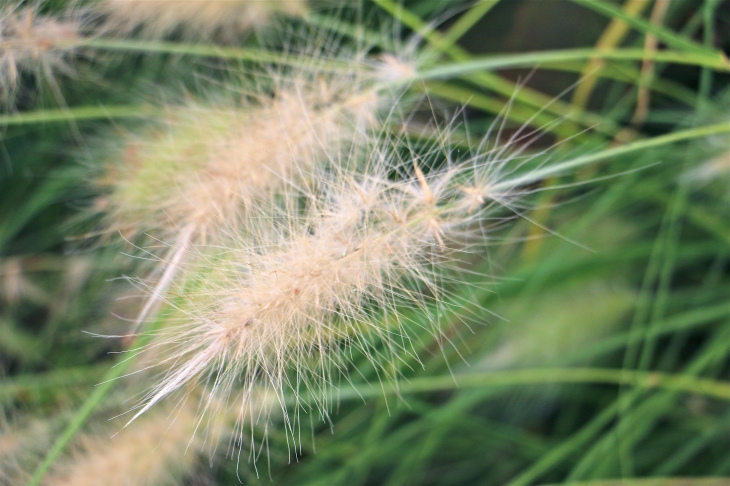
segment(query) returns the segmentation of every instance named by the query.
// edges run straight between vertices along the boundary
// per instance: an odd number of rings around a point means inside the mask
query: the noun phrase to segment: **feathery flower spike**
[[[471,245],[484,243],[484,226],[503,217],[495,213],[495,206],[509,205],[515,191],[508,182],[498,180],[510,158],[499,151],[492,151],[424,173],[417,162],[422,154],[410,153],[402,159],[403,146],[389,148],[369,146],[365,151],[366,164],[358,170],[332,171],[306,199],[307,208],[252,221],[245,232],[224,237],[220,254],[200,258],[191,274],[198,276],[187,291],[181,289],[180,322],[165,329],[151,347],[164,352],[159,365],[171,367],[141,402],[132,421],[169,395],[183,392],[193,382],[209,383],[212,399],[224,401],[240,393],[244,404],[253,388],[263,385],[276,395],[293,439],[295,425],[288,395],[298,406],[316,409],[326,419],[338,374],[346,376],[352,351],[360,352],[378,369],[380,378],[397,382],[398,374],[392,365],[412,353],[407,326],[396,317],[405,308],[428,309],[431,304],[441,305],[448,280],[460,280],[449,271],[458,270],[457,255],[468,252]],[[423,326],[435,335],[441,334],[433,314]],[[243,406],[240,413],[255,418],[253,411]],[[393,180],[394,171],[401,175]]]

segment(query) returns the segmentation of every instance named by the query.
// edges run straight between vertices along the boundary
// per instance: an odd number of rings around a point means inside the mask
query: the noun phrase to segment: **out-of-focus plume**
[[[126,428],[111,437],[105,434],[81,436],[76,452],[66,461],[60,461],[43,484],[50,486],[78,486],[103,484],[116,486],[137,485],[175,485],[192,472],[199,463],[201,443],[194,436],[196,424],[195,411],[188,406],[184,405],[168,413],[161,409],[145,418],[144,422],[133,428]]]
[[[11,104],[20,82],[22,73],[27,72],[47,79],[53,83],[54,72],[70,73],[71,69],[65,58],[75,50],[74,42],[80,37],[81,26],[78,20],[71,15],[62,19],[40,14],[37,6],[23,6],[19,3],[12,2],[0,8],[0,102]]]
[[[106,28],[112,31],[127,34],[138,31],[146,38],[163,38],[178,31],[187,37],[209,38],[217,35],[227,39],[235,39],[243,33],[266,24],[275,15],[302,16],[308,11],[306,0],[189,0],[183,1],[169,0],[142,1],[138,0],[101,0],[94,8],[107,16]]]

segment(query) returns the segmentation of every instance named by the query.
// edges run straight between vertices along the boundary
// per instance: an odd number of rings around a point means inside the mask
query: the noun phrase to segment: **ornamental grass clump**
[[[0,404],[12,417],[30,410],[44,422],[11,432],[0,425],[0,484],[178,484],[254,482],[263,458],[275,484],[529,484],[620,479],[719,476],[727,472],[727,438],[713,419],[726,418],[728,344],[726,327],[727,227],[716,215],[728,169],[715,156],[727,153],[727,120],[701,121],[704,108],[721,105],[729,68],[723,48],[719,2],[682,2],[665,13],[667,2],[570,0],[545,9],[528,2],[407,0],[309,1],[289,19],[269,12],[305,3],[268,0],[8,0],[0,5],[38,6],[0,35],[29,26],[32,50],[5,41],[1,66],[19,112],[1,115],[0,246],[7,302],[0,305]],[[82,233],[125,240],[108,248],[125,251],[125,259],[100,254],[88,279],[68,274],[62,220],[86,221]],[[34,34],[41,18],[65,8],[82,16],[83,31],[66,39]],[[49,101],[45,72],[56,74],[73,61],[77,83],[59,82]],[[102,283],[119,275],[141,295],[117,299],[116,284]],[[569,101],[565,83],[583,86],[581,73],[596,81]],[[542,133],[562,148],[541,153],[532,142]],[[266,9],[264,29],[251,26],[248,7]],[[82,154],[90,170],[73,165],[68,154]],[[88,421],[120,413],[108,428]],[[140,102],[139,91],[159,93],[161,100]],[[119,327],[111,331],[102,320],[112,312]],[[463,126],[448,125],[455,113],[463,114]],[[92,332],[114,334],[104,341],[88,337]],[[129,387],[118,395],[109,395],[122,382]]]
[[[235,444],[244,444],[243,431],[247,424],[267,422],[278,403],[289,438],[296,444],[300,410],[328,421],[339,383],[358,371],[351,362],[353,355],[363,356],[382,381],[398,385],[403,362],[419,363],[418,353],[412,341],[415,326],[427,330],[441,346],[448,341],[437,318],[455,284],[461,284],[472,247],[485,245],[487,231],[511,217],[524,185],[533,182],[526,167],[532,159],[521,156],[533,139],[524,126],[503,142],[501,126],[491,147],[489,138],[466,156],[454,148],[452,128],[427,128],[415,136],[418,102],[398,98],[398,90],[418,77],[415,56],[380,53],[377,60],[358,58],[347,63],[329,53],[321,66],[281,68],[257,73],[262,81],[230,90],[214,102],[192,101],[166,108],[161,122],[141,129],[116,131],[109,145],[111,162],[97,182],[106,192],[95,207],[104,210],[107,229],[116,230],[139,246],[142,234],[148,234],[166,249],[139,247],[158,264],[150,276],[131,279],[148,297],[129,334],[134,334],[160,300],[175,310],[150,336],[152,342],[141,347],[151,366],[163,370],[159,380],[135,406],[129,425],[171,394],[183,400],[201,384],[207,387],[198,410],[201,417],[238,403]],[[402,316],[407,308],[423,314],[417,323]],[[251,400],[261,390],[276,400]]]

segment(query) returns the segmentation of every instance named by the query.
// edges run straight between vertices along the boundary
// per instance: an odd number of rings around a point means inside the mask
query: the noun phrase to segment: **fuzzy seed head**
[[[37,8],[31,6],[27,7],[11,4],[0,8],[0,100],[8,101],[16,91],[22,71],[28,71],[49,77],[54,71],[68,71],[69,67],[65,62],[65,57],[74,49],[68,45],[80,36],[80,24],[72,19],[60,19],[39,15]]]

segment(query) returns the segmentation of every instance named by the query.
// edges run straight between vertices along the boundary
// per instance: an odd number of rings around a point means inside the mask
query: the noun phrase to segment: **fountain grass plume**
[[[110,189],[102,204],[114,226],[135,232],[150,231],[171,250],[159,262],[165,269],[158,283],[135,282],[151,295],[136,324],[148,314],[153,301],[165,300],[176,310],[148,347],[153,363],[166,370],[134,410],[130,423],[170,395],[184,395],[198,383],[207,383],[209,391],[199,410],[213,414],[221,403],[241,403],[237,429],[242,443],[245,424],[267,419],[278,402],[289,436],[295,441],[299,410],[316,411],[327,421],[339,379],[349,379],[351,355],[360,354],[376,369],[380,380],[398,382],[398,362],[419,358],[411,341],[415,325],[442,339],[442,331],[436,317],[452,284],[462,281],[460,263],[475,245],[484,245],[486,230],[510,217],[501,208],[514,206],[521,192],[508,176],[523,165],[524,127],[502,144],[500,127],[495,147],[485,142],[474,152],[464,156],[450,149],[451,128],[429,131],[433,144],[414,144],[403,134],[392,134],[390,123],[410,126],[410,119],[397,113],[405,108],[394,102],[384,124],[378,123],[382,106],[394,99],[390,84],[400,85],[418,69],[402,57],[384,57],[373,63],[354,61],[351,73],[328,74],[318,69],[289,68],[264,76],[265,89],[249,89],[234,104],[213,109],[190,103],[171,111],[158,128],[122,137],[119,163],[101,180]],[[263,386],[274,398],[264,408],[251,406],[251,394]],[[403,309],[422,310],[423,321],[416,323],[401,318]],[[328,49],[332,40],[326,36],[314,39]]]
[[[471,259],[473,247],[484,245],[488,230],[512,216],[503,209],[512,207],[520,191],[508,182],[511,169],[522,164],[515,137],[507,143],[508,147],[486,148],[461,158],[439,140],[429,147],[413,148],[404,138],[385,135],[378,141],[370,140],[346,155],[360,162],[336,165],[289,205],[277,205],[250,218],[245,230],[224,234],[190,264],[187,286],[176,290],[176,317],[150,344],[162,372],[159,381],[136,407],[130,424],[168,396],[183,395],[193,383],[206,383],[216,403],[241,399],[240,432],[245,421],[260,419],[263,412],[246,407],[251,391],[265,386],[276,398],[269,405],[281,407],[289,436],[296,443],[299,409],[327,420],[337,393],[337,384],[354,372],[350,357],[360,355],[377,370],[378,379],[398,384],[400,362],[419,359],[411,339],[417,326],[445,342],[437,315],[452,287],[463,283],[464,260]],[[418,322],[400,318],[405,309],[417,309],[423,318]],[[208,402],[199,407],[208,411]]]
[[[369,48],[346,49],[335,31],[304,25],[269,40],[260,40],[293,61],[288,66],[264,65],[249,70],[244,77],[233,76],[209,96],[187,97],[183,102],[161,107],[165,114],[159,122],[129,130],[119,129],[109,134],[103,144],[110,162],[96,182],[106,193],[94,207],[106,213],[107,228],[131,235],[154,229],[157,238],[171,240],[182,228],[194,227],[195,237],[204,240],[207,232],[226,225],[231,225],[259,201],[269,201],[280,187],[299,184],[316,177],[318,169],[343,160],[342,154],[380,129],[380,122],[389,118],[387,112],[397,106],[405,86],[418,67],[401,56],[382,54],[378,60],[368,59]]]
[[[69,47],[69,42],[79,39],[82,28],[79,18],[70,13],[64,17],[53,17],[41,14],[37,5],[17,2],[10,2],[0,7],[0,102],[12,105],[23,73],[28,73],[38,78],[44,78],[54,84],[54,73],[72,73],[72,68],[67,61],[68,56],[74,51],[75,47]]]

